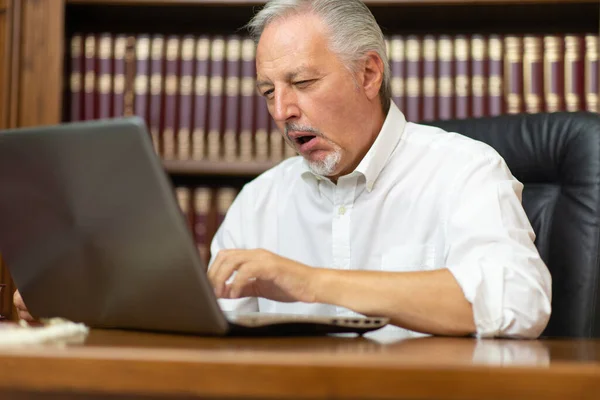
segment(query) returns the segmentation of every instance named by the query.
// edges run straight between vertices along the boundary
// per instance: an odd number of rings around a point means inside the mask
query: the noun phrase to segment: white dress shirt
[[[535,235],[521,204],[522,184],[512,176],[503,159],[489,146],[456,133],[449,133],[437,128],[408,122],[393,102],[383,127],[373,145],[354,172],[338,179],[337,185],[326,178],[313,174],[302,157],[291,158],[264,173],[245,186],[230,208],[212,243],[213,259],[220,249],[248,249],[261,248],[310,266],[347,270],[390,271],[423,271],[446,268],[453,274],[473,309],[478,336],[537,337],[546,326],[551,310],[551,278],[533,243]],[[219,301],[225,311],[256,311],[274,313],[337,315],[356,315],[351,311],[335,305],[275,302],[261,297]],[[405,336],[418,336],[415,332],[403,330]]]

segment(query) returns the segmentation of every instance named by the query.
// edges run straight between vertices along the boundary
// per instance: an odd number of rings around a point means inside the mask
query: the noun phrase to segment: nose
[[[269,112],[275,121],[283,124],[289,121],[294,120],[300,117],[300,110],[297,101],[297,97],[293,90],[290,90],[285,88],[275,90],[273,98],[269,105]]]

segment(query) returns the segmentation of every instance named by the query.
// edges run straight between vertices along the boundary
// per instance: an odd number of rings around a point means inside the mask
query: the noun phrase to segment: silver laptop
[[[154,150],[143,120],[134,117],[110,120],[70,123],[60,125],[0,131],[0,252],[31,313],[36,317],[62,317],[94,327],[146,330],[209,335],[305,335],[348,332],[363,333],[380,328],[389,322],[384,318],[359,318],[288,315],[226,315],[219,307],[192,236],[178,205],[172,184]]]

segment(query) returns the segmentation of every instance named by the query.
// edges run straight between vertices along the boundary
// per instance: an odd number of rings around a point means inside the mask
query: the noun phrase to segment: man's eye
[[[309,85],[315,81],[314,79],[310,79],[308,80],[304,80],[298,81],[294,83],[295,85],[301,87],[305,87]]]
[[[269,90],[268,90],[264,92],[263,91],[263,96],[266,97],[270,96],[274,91],[275,90],[271,89]]]

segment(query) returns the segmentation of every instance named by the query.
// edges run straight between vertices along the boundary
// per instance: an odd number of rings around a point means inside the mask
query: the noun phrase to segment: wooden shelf
[[[248,177],[255,177],[276,165],[278,162],[246,162],[234,161],[230,162],[222,161],[210,161],[163,161],[164,168],[169,174],[176,175],[205,176],[225,176]]]
[[[504,5],[527,4],[562,4],[585,3],[597,3],[599,0],[364,0],[367,5],[403,5],[412,6],[435,5]],[[120,5],[145,5],[168,6],[191,5],[261,5],[265,3],[264,1],[250,0],[66,0],[67,4],[89,4]]]

